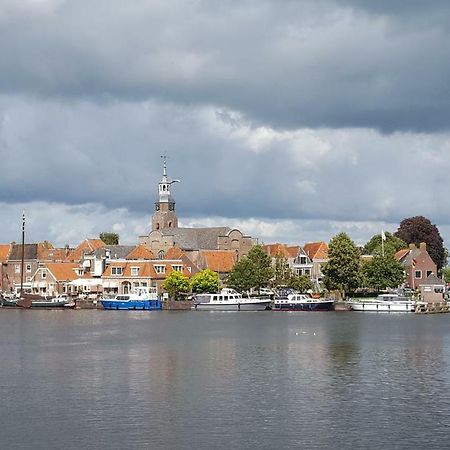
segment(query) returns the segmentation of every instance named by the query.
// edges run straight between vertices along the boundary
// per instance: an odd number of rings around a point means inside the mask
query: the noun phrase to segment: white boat
[[[269,298],[244,297],[233,289],[225,288],[227,289],[222,289],[220,293],[212,294],[198,294],[195,296],[194,305],[191,309],[202,310],[229,311],[254,311],[270,309],[271,301]]]
[[[372,299],[357,299],[353,300],[348,303],[352,310],[356,311],[373,312],[415,312],[417,302],[409,297],[401,296],[400,295],[391,293],[392,294],[381,294],[377,297]]]

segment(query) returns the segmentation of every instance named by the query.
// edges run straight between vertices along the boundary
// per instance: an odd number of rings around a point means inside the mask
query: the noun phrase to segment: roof
[[[262,245],[262,250],[270,256],[274,257],[277,256],[289,257],[291,256],[288,250],[287,244],[275,243],[274,244],[270,244]],[[294,257],[297,256],[296,254]]]
[[[218,246],[218,238],[221,236],[226,236],[233,230],[228,227],[209,227],[207,228],[165,228],[158,231],[164,236],[172,236],[175,244],[177,246],[184,250],[191,250],[204,249],[215,250]]]
[[[80,266],[76,263],[59,262],[61,263],[48,263],[44,266],[50,271],[57,281],[72,281],[80,277],[74,271]]]
[[[169,259],[167,260],[174,259],[180,259],[184,254],[184,252],[178,247],[177,246],[169,248],[165,254],[164,259]]]
[[[66,258],[66,261],[80,261],[83,257],[84,253],[93,251],[99,248],[105,247],[107,245],[100,239],[86,239],[80,243],[74,250],[70,251]]]
[[[294,258],[298,255],[300,250],[300,246],[288,246],[287,249],[287,251],[289,255],[289,257]]]
[[[38,260],[38,244],[24,244],[24,260]],[[9,257],[9,261],[20,261],[22,258],[22,244],[12,244],[10,253]]]
[[[5,262],[8,258],[10,252],[11,246],[11,244],[0,244],[0,262]]]
[[[222,273],[226,272],[230,272],[237,260],[236,253],[233,251],[226,250],[214,251],[203,250],[201,253],[204,258],[205,262],[207,268],[217,272],[221,272]]]
[[[184,263],[180,261],[172,261],[170,262],[162,260],[154,260],[152,261],[131,261],[127,262],[113,261],[107,266],[102,276],[102,277],[120,278],[111,274],[111,269],[114,267],[123,267],[123,274],[119,277],[122,278],[134,278],[136,277],[131,275],[131,267],[139,267],[139,278],[164,278],[173,271],[172,265],[183,265],[183,269],[182,273],[189,278],[191,274]],[[165,273],[156,273],[154,266],[165,266]]]
[[[125,259],[127,255],[135,249],[134,245],[129,246],[123,245],[104,245],[103,247],[97,248],[91,253],[97,258],[106,258],[107,251],[109,251],[109,259]]]
[[[426,280],[420,283],[421,286],[426,285],[436,286],[441,286],[446,284],[445,281],[444,281],[433,274],[432,274],[428,276]]]
[[[126,259],[131,260],[141,260],[143,259],[150,260],[155,258],[154,254],[148,249],[144,246],[142,245],[138,245],[133,248],[133,249],[127,256],[126,254]]]
[[[397,261],[401,261],[410,251],[409,247],[408,249],[402,249],[398,251],[395,253],[395,257]]]
[[[323,259],[328,259],[328,246],[326,242],[320,241],[321,242],[306,243],[303,248],[311,260],[318,259],[322,260]]]
[[[44,248],[39,251],[39,259],[43,261],[52,261],[56,262],[59,261],[61,262],[65,260],[69,250],[65,248]]]

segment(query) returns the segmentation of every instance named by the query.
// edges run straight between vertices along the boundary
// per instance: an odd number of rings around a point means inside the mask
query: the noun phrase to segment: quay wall
[[[163,310],[190,310],[194,304],[194,301],[188,300],[178,301],[168,300],[163,302]]]

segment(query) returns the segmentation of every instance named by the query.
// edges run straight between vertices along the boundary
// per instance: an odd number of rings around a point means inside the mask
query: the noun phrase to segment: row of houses
[[[189,277],[206,268],[216,271],[223,280],[225,278],[237,260],[236,252],[225,250],[203,250],[198,252],[195,264],[180,247],[173,247],[157,257],[146,246],[107,245],[99,239],[85,239],[75,248],[55,248],[48,242],[33,244],[27,244],[23,247],[24,259],[23,288],[29,292],[44,295],[52,295],[65,293],[89,295],[127,293],[135,287],[156,287],[161,294],[162,285],[167,276],[174,271],[180,272]],[[21,270],[22,245],[12,243],[0,245],[0,291],[8,292],[20,289],[22,275]]]

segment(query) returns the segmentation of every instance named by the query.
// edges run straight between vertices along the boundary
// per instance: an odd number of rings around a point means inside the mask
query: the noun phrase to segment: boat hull
[[[162,304],[160,300],[136,300],[122,301],[113,299],[109,300],[105,299],[100,301],[104,309],[111,310],[162,310]]]
[[[192,309],[198,310],[217,311],[262,311],[270,308],[271,302],[269,299],[268,301],[264,301],[255,303],[238,303],[228,304],[224,303],[220,304],[202,303],[195,304]]]
[[[390,303],[382,304],[384,303],[365,302],[351,303],[350,306],[353,311],[366,312],[371,312],[390,313],[397,312],[406,313],[415,312],[415,303],[400,303],[396,304],[394,303]]]
[[[293,303],[281,303],[279,304],[275,303],[274,308],[275,311],[334,311],[334,301],[322,301],[320,302],[315,302]]]

